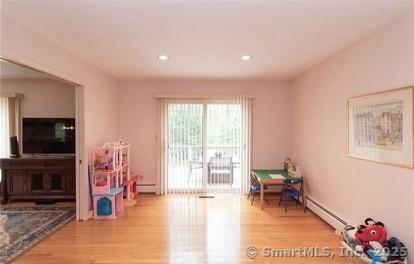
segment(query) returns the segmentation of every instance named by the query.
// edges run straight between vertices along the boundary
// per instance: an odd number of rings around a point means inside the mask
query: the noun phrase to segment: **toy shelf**
[[[94,174],[93,181],[94,181],[92,185],[93,187],[93,193],[96,194],[106,194],[110,193],[112,188],[118,188],[123,185],[122,177],[121,177],[119,173],[108,172],[100,171],[95,171]]]
[[[128,200],[132,199],[131,190],[131,173],[129,163],[130,165],[130,145],[120,139],[118,142],[104,144],[103,147],[95,148],[93,152],[92,181],[91,179],[93,200],[94,216],[95,219],[115,219],[118,214],[123,211],[124,205],[124,192],[126,195],[126,199]]]

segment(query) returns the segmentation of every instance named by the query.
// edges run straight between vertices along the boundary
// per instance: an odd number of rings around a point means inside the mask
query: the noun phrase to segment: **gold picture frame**
[[[414,168],[414,86],[410,86],[353,97],[347,99],[347,131],[348,153],[349,157],[361,159],[390,165],[408,168]]]

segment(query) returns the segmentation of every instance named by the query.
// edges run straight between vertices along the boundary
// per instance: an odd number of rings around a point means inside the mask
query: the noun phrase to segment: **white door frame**
[[[88,220],[89,206],[88,169],[86,157],[87,157],[85,146],[85,122],[84,118],[85,114],[84,103],[84,86],[81,82],[66,74],[26,59],[15,55],[9,56],[4,56],[0,53],[0,59],[9,62],[49,75],[53,78],[65,82],[74,86],[75,90],[75,102],[76,142],[76,220]]]
[[[85,130],[84,107],[84,86],[76,85],[76,95],[75,99],[76,103],[75,119],[76,125],[76,219],[86,221],[89,217],[89,203],[92,201],[89,201],[89,183],[88,162],[86,158],[87,156],[87,151],[85,147]]]

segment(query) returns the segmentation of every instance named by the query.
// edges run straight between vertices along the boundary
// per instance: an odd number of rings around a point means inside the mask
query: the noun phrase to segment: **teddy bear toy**
[[[355,234],[355,238],[362,243],[363,246],[367,249],[372,249],[370,242],[374,241],[375,242],[379,242],[377,243],[381,244],[388,240],[387,239],[387,232],[382,222],[376,222],[371,218],[367,218],[365,221],[365,225],[362,225],[358,226],[358,230]]]

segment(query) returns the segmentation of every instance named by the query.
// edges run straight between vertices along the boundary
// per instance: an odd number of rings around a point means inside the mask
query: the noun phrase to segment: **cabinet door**
[[[30,182],[29,187],[30,185],[30,192],[34,194],[39,193],[45,193],[47,189],[47,183],[46,174],[41,170],[31,170],[27,172]]]
[[[52,194],[63,194],[65,193],[66,177],[67,171],[65,170],[50,170],[48,173],[48,192]]]
[[[8,178],[7,185],[8,193],[13,195],[14,194],[24,194],[30,191],[30,181],[28,175],[25,171],[21,170],[8,170],[7,172]]]

